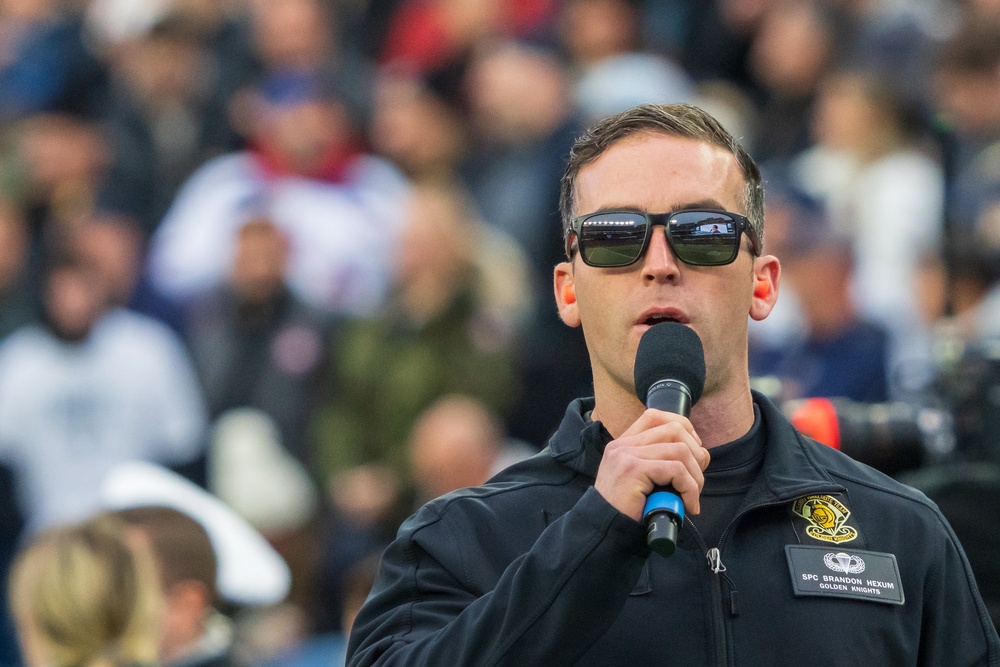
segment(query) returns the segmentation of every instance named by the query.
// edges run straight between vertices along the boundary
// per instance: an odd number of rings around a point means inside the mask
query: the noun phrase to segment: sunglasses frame
[[[576,217],[572,221],[572,230],[567,241],[567,257],[572,258],[573,241],[574,236],[584,264],[598,268],[619,268],[632,265],[640,260],[645,255],[652,236],[652,231],[655,226],[664,226],[667,241],[673,255],[682,263],[693,266],[725,266],[736,260],[742,245],[742,235],[745,234],[750,241],[753,256],[759,256],[762,250],[759,237],[748,219],[743,215],[720,209],[702,208],[692,208],[663,213],[650,213],[632,210],[615,210],[599,211]],[[734,244],[735,249],[730,258],[723,262],[693,262],[685,260],[677,253],[671,233],[669,222],[675,216],[684,213],[722,214],[731,217],[736,225],[736,238]],[[587,260],[584,250],[581,231],[584,221],[598,215],[621,215],[640,216],[646,220],[646,232],[638,255],[630,261],[616,264],[594,264]]]

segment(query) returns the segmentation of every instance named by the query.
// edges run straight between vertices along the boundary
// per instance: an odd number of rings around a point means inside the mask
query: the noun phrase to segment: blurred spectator
[[[338,514],[323,544],[319,585],[328,631],[337,636],[347,637],[354,618],[371,586],[374,574],[372,561],[390,541],[393,531],[380,531],[379,518],[372,514],[361,518],[357,502],[349,508],[348,495],[383,493],[398,496],[384,501],[387,506],[391,501],[399,505],[396,509],[407,515],[413,508],[435,497],[467,487],[480,485],[502,469],[537,452],[528,445],[508,438],[498,415],[479,400],[465,395],[449,394],[438,398],[417,415],[405,440],[405,449],[412,475],[406,490],[393,483],[372,489],[383,481],[374,475],[369,476],[367,485],[361,484],[362,474],[350,477],[351,492],[335,489],[335,497],[344,499],[337,505]]]
[[[288,282],[292,292],[309,304],[323,310],[358,314],[370,312],[380,304],[388,287],[388,266],[401,218],[406,185],[399,173],[385,162],[364,152],[358,128],[353,124],[342,100],[315,74],[273,76],[260,90],[255,107],[252,150],[221,156],[202,165],[185,184],[154,237],[151,248],[150,267],[153,284],[170,297],[186,302],[220,287],[231,263],[238,229],[253,218],[266,217],[287,235],[290,245]]]
[[[640,50],[642,38],[638,28],[642,17],[640,5],[632,0],[566,0],[560,9],[558,28],[560,40],[571,62],[578,70],[585,70],[611,57],[627,52]]]
[[[352,119],[357,124],[370,113],[372,72],[369,63],[340,38],[337,17],[330,4],[319,0],[260,0],[249,3],[254,53],[259,62],[258,81],[274,75],[300,74],[310,72],[327,81],[336,89],[349,110],[356,114]]]
[[[195,519],[173,508],[160,506],[145,506],[116,511],[112,514],[149,545],[157,568],[163,601],[163,612],[159,626],[159,662],[164,667],[228,667],[235,664],[228,656],[232,635],[230,622],[216,610],[219,595],[216,589],[217,559],[207,532]]]
[[[777,341],[771,347],[754,338],[755,344],[751,344],[750,369],[754,376],[772,376],[781,381],[780,400],[814,397],[839,397],[871,403],[887,401],[887,364],[889,337],[884,327],[860,317],[853,303],[851,284],[853,269],[853,249],[850,239],[832,232],[825,217],[816,204],[809,205],[805,200],[781,199],[780,191],[775,198],[769,193],[769,217],[776,207],[791,209],[790,216],[797,221],[787,230],[788,238],[783,245],[782,300],[793,291],[802,317],[798,335]]]
[[[12,202],[0,202],[0,340],[16,329],[36,319],[37,315],[36,296],[28,282],[29,243],[27,225],[21,212]]]
[[[440,186],[420,185],[415,191],[395,262],[393,299],[378,317],[348,322],[333,340],[332,376],[328,399],[316,414],[314,473],[329,490],[334,518],[325,537],[322,563],[327,581],[340,582],[348,566],[382,547],[412,506],[405,496],[411,480],[406,442],[414,419],[439,396],[454,392],[467,393],[502,411],[516,399],[517,383],[513,347],[516,340],[509,311],[501,318],[503,304],[523,305],[525,290],[523,257],[511,242],[482,235],[459,191]],[[320,628],[327,631],[338,630],[340,589],[333,585],[333,592],[325,593]],[[493,277],[507,278],[499,286],[520,288],[520,298],[496,297]],[[494,269],[481,263],[488,256]]]
[[[102,74],[98,63],[85,45],[78,21],[62,7],[60,0],[4,0],[0,5],[0,108],[0,121],[9,122],[35,113],[62,111],[76,114],[93,112],[103,90]]]
[[[182,147],[190,138],[187,129],[179,138],[149,136],[142,126],[150,111],[159,111],[147,119],[162,118],[161,131],[165,132],[177,110],[162,106],[181,92],[189,111],[191,101],[200,109],[198,145],[208,157],[239,148],[241,140],[232,126],[228,110],[233,95],[257,76],[261,67],[252,45],[249,3],[242,0],[151,0],[144,2],[129,0],[76,0],[86,4],[84,22],[87,37],[109,67],[125,75],[117,82],[124,85],[104,105],[124,104],[126,108],[110,111],[112,118],[133,122],[124,130],[138,133],[128,141],[162,142]],[[135,83],[138,90],[147,90],[153,78],[166,78],[174,95],[151,91],[156,100],[128,99],[130,86]],[[172,51],[188,62],[194,54],[198,65],[198,71],[182,71],[165,56]],[[132,53],[156,66],[157,73],[137,71],[128,60]],[[186,125],[187,118],[181,118],[181,126]],[[196,82],[196,90],[188,87]]]
[[[1000,265],[995,250],[967,230],[959,228],[952,233],[951,247],[958,261],[947,267],[940,253],[929,254],[921,259],[920,278],[914,288],[926,322],[933,323],[936,336],[953,337],[964,344],[974,345],[985,339],[1000,338]]]
[[[54,240],[61,239],[68,229],[95,211],[106,180],[110,151],[106,138],[95,124],[68,114],[39,114],[23,120],[16,129],[13,156],[20,171],[13,185],[13,198],[23,202],[31,236],[32,278],[37,281],[47,253]],[[132,193],[141,197],[141,191]]]
[[[54,528],[35,536],[19,554],[12,569],[10,584],[10,598],[26,663],[30,667],[128,667],[157,664],[157,621],[162,607],[154,560],[142,541],[129,540],[123,526],[111,517],[101,516],[81,524]]]
[[[952,170],[948,206],[949,221],[965,233],[972,233],[984,247],[1000,256],[1000,23],[971,26],[959,33],[942,48],[935,76],[936,101],[944,128],[944,147]],[[949,261],[960,261],[960,257],[954,256]]]
[[[810,145],[810,113],[817,86],[830,64],[836,40],[834,20],[830,7],[819,0],[776,0],[767,4],[754,31],[748,54],[748,62],[754,84],[759,87],[757,127],[754,131],[755,143],[751,151],[759,162],[790,158]]]
[[[558,191],[550,185],[559,182],[571,140],[579,129],[570,95],[570,73],[551,51],[515,42],[504,42],[484,47],[470,61],[466,77],[473,140],[469,159],[462,172],[484,221],[514,238],[528,255],[533,301],[538,307],[528,335],[532,343],[523,350],[521,373],[524,378],[522,399],[507,420],[511,435],[541,445],[558,425],[563,411],[558,402],[591,392],[591,379],[585,376],[586,352],[581,331],[565,327],[548,305],[552,303],[552,269],[564,252],[558,217]]]
[[[862,318],[881,323],[893,335],[891,368],[928,358],[927,323],[922,320],[914,289],[922,256],[941,247],[944,181],[940,165],[925,152],[921,137],[907,121],[905,110],[896,93],[878,78],[854,72],[838,72],[825,78],[820,88],[812,123],[817,144],[797,157],[792,167],[794,180],[810,194],[820,199],[836,232],[853,238],[854,268],[854,305]]]
[[[97,210],[93,214],[74,225],[67,235],[67,243],[72,252],[93,268],[103,283],[110,306],[126,308],[138,313],[160,320],[180,334],[183,330],[180,308],[157,292],[143,272],[146,246],[142,230],[136,220],[126,214],[110,210]]]
[[[466,78],[473,135],[473,146],[464,174],[477,207],[485,221],[512,236],[529,254],[533,277],[548,300],[550,296],[551,270],[562,252],[560,235],[552,233],[558,216],[557,194],[550,184],[558,182],[573,134],[578,130],[570,95],[570,83],[567,71],[553,53],[523,44],[507,42],[480,50],[469,63]]]
[[[329,333],[328,319],[291,293],[285,279],[290,250],[287,236],[269,220],[261,218],[246,223],[236,231],[234,254],[224,286],[188,308],[186,333],[205,394],[211,420],[233,408],[252,407],[262,410],[278,423],[280,442],[302,462],[307,462],[306,434],[317,391],[318,372],[323,368],[324,343]]]
[[[331,631],[339,628],[342,577],[352,564],[384,547],[410,510],[413,479],[408,447],[411,428],[422,412],[442,396],[458,392],[474,398],[503,416],[516,400],[520,387],[516,352],[522,330],[517,325],[525,318],[525,302],[529,300],[523,254],[510,240],[495,230],[488,231],[473,217],[461,191],[441,186],[416,186],[407,223],[402,232],[395,266],[393,299],[378,317],[348,322],[332,342],[332,376],[328,399],[316,414],[314,472],[327,487],[333,515],[323,540],[322,575],[328,589],[324,589],[321,629]]]
[[[179,187],[199,163],[207,157],[207,148],[204,144],[208,119],[206,109],[217,68],[205,43],[207,39],[202,26],[180,13],[167,14],[144,32],[109,49],[108,58],[112,84],[105,115],[116,146],[116,155],[113,167],[118,173],[133,174],[133,179],[148,179],[151,194],[142,211],[136,211],[147,238],[162,218]]]
[[[404,483],[410,479],[405,444],[415,416],[441,395],[453,392],[469,393],[503,415],[516,399],[518,388],[515,363],[517,313],[527,298],[523,259],[518,249],[500,236],[483,236],[459,190],[427,185],[416,187],[395,258],[392,299],[377,317],[348,322],[334,340],[330,397],[317,414],[315,472],[322,481],[335,471],[344,472],[358,465],[375,463],[389,467]]]
[[[640,5],[633,0],[571,0],[563,6],[560,25],[561,40],[570,58],[576,77],[573,92],[576,108],[585,124],[641,103],[689,102],[693,98],[694,92],[691,79],[684,70],[673,61],[662,55],[642,51],[641,16]]]
[[[927,75],[937,43],[956,28],[957,14],[955,4],[950,2],[917,2],[857,0],[841,0],[835,4],[842,12],[837,49],[840,64],[877,76],[892,86],[896,94],[912,104],[928,99],[930,79]]]
[[[675,60],[698,82],[722,81],[743,89],[752,88],[747,60],[750,42],[763,14],[776,0],[716,0],[708,3],[697,0],[676,0],[667,3],[637,0],[633,3],[642,8],[641,28],[644,44],[650,51],[663,54]]]
[[[136,289],[143,257],[141,232],[137,225],[128,217],[110,212],[99,211],[95,217],[84,219],[73,226],[68,241],[73,253],[80,257],[82,261],[94,269],[96,275],[102,282],[109,306],[124,307],[129,304]]]
[[[10,198],[20,202],[27,221],[29,240],[27,285],[34,291],[42,282],[42,273],[51,253],[59,251],[60,244],[73,243],[75,237],[88,238],[77,232],[77,228],[94,218],[106,218],[113,209],[119,217],[134,220],[143,209],[150,190],[125,174],[113,173],[111,166],[116,151],[110,142],[112,137],[105,132],[100,124],[67,114],[39,114],[17,124],[14,142],[15,173],[10,185]],[[100,257],[111,258],[126,247],[119,243],[108,249],[88,241],[89,247],[96,249]],[[165,315],[167,311],[151,311],[157,315]],[[103,261],[98,265],[103,269],[107,263]],[[128,261],[141,261],[141,256]]]
[[[507,466],[534,452],[526,445],[509,441],[506,437],[502,421],[479,401],[459,395],[444,396],[425,410],[415,422],[409,438],[408,448],[415,490],[415,504],[419,506],[432,499],[458,489],[480,485]]]
[[[459,71],[443,70],[420,76],[401,68],[387,67],[380,71],[375,89],[375,103],[369,131],[373,147],[379,154],[393,162],[414,182],[450,183],[456,179],[459,166],[467,155],[469,148],[469,129],[459,89],[461,85]]]
[[[108,307],[104,285],[94,270],[69,255],[54,262],[48,273],[45,290],[43,324],[26,326],[12,333],[0,347],[0,456],[13,468],[18,484],[19,498],[31,530],[85,516],[97,509],[100,479],[117,462],[134,458],[159,461],[185,469],[192,475],[203,452],[204,407],[193,369],[181,341],[161,323],[128,311]]]

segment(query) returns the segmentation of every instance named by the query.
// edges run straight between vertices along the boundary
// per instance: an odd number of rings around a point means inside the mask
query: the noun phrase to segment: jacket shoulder
[[[799,438],[802,445],[818,465],[834,478],[848,487],[883,495],[888,500],[895,499],[904,504],[910,503],[937,512],[937,506],[922,492],[897,480],[869,465],[857,460],[844,452],[835,449],[800,433]]]
[[[576,473],[554,461],[548,449],[544,450],[503,470],[481,486],[464,488],[445,494],[426,503],[404,524],[404,528],[415,531],[446,518],[452,521],[464,516],[486,514],[491,522],[522,518],[526,512],[542,508],[549,498],[568,495],[565,490],[577,477]]]

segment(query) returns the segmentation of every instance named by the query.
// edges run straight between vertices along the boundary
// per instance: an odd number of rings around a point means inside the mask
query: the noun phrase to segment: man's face
[[[704,397],[747,376],[747,315],[764,317],[754,293],[759,275],[755,275],[755,263],[745,240],[736,261],[726,266],[699,267],[683,264],[671,253],[662,226],[656,226],[645,255],[630,266],[614,269],[587,267],[577,253],[572,260],[556,267],[556,296],[563,320],[571,326],[582,325],[589,350],[597,397],[613,393],[620,397],[634,396],[633,367],[639,340],[655,317],[679,320],[696,331],[704,344],[707,373]],[[644,132],[625,138],[578,172],[575,215],[606,209],[636,209],[646,212],[663,213],[691,207],[709,207],[744,213],[742,195],[745,182],[735,157],[721,149],[701,142],[654,132]]]

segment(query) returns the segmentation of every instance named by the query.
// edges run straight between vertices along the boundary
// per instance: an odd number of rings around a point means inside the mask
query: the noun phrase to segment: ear
[[[572,327],[581,325],[575,290],[573,267],[571,262],[561,262],[554,268],[554,290],[557,307],[560,317],[565,324]]]
[[[164,598],[170,610],[184,618],[193,622],[202,620],[212,604],[210,593],[202,582],[191,579],[174,583],[166,590]]]
[[[764,255],[755,259],[753,291],[748,316],[757,321],[765,319],[774,307],[778,297],[781,268],[778,259],[771,255]]]

